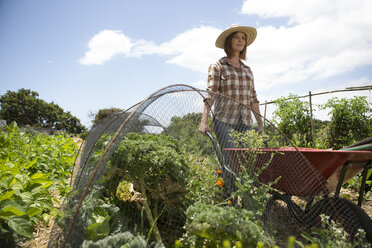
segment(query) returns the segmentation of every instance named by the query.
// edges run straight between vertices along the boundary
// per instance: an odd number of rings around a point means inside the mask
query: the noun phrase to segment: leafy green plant
[[[148,245],[144,237],[140,235],[134,235],[129,232],[123,232],[125,233],[120,233],[109,236],[103,239],[99,240],[95,242],[90,240],[85,240],[82,245],[81,247],[84,248],[99,248],[103,247],[108,248],[114,248],[118,247],[127,248],[138,248],[147,247]],[[164,248],[164,244],[158,243],[154,245],[154,248]]]
[[[278,108],[273,112],[274,120],[278,125],[278,127],[288,138],[294,142],[296,146],[308,147],[311,143],[311,130],[310,113],[308,103],[299,100],[298,96],[291,94],[287,99],[283,97],[278,99],[274,102]]]
[[[303,238],[313,245],[315,244],[317,248],[328,248],[332,247],[347,248],[364,247],[363,243],[364,243],[363,237],[365,237],[365,232],[361,231],[356,235],[356,239],[354,241],[350,241],[350,238],[348,234],[341,225],[333,221],[327,216],[321,214],[321,227],[315,227],[308,233],[303,233],[302,236]],[[303,242],[297,240],[296,242],[301,248],[307,247]]]
[[[273,246],[273,241],[269,236],[262,228],[256,220],[253,212],[245,209],[238,208],[227,206],[220,206],[202,203],[196,203],[196,204],[187,209],[187,222],[185,226],[187,232],[184,237],[180,241],[184,247],[222,247],[224,241],[227,240],[234,242],[240,241],[243,245],[243,247],[254,247],[260,242],[267,246]]]
[[[264,153],[258,149],[264,147],[264,143],[268,137],[264,134],[260,134],[253,130],[249,130],[243,133],[232,130],[230,134],[234,143],[237,148],[250,148],[245,151],[244,157],[237,156],[237,162],[242,171],[234,176],[238,179],[236,181],[237,191],[231,195],[235,198],[240,198],[242,203],[247,207],[254,209],[257,216],[259,216],[263,214],[265,208],[265,204],[270,196],[268,192],[271,188],[280,178],[277,179],[265,185],[261,184],[259,178],[261,174],[270,164],[272,159],[276,153],[273,152],[269,154],[268,160],[264,163],[257,163],[259,155]]]
[[[108,174],[106,181],[108,186],[110,182],[123,182],[123,180],[134,185],[134,190],[140,193],[143,200],[135,203],[142,206],[154,239],[158,242],[162,242],[161,233],[157,225],[158,219],[167,218],[180,218],[182,215],[182,205],[189,172],[189,167],[185,155],[176,140],[169,136],[161,135],[140,134],[128,133],[123,140],[117,150],[112,156]],[[117,186],[121,187],[121,194],[125,191],[123,187],[126,184],[114,183],[115,191],[118,192]],[[131,204],[125,201],[127,205]]]
[[[330,98],[327,103],[321,106],[321,109],[330,109],[331,120],[327,127],[327,131],[328,147],[335,149],[339,149],[370,137],[372,136],[372,110],[371,105],[367,102],[366,97],[354,96],[356,97],[350,99],[344,98],[339,99],[337,98]]]
[[[187,193],[185,197],[186,201],[190,203],[197,202],[203,202],[207,203],[216,202],[221,202],[225,200],[222,196],[221,191],[217,186],[216,183],[218,176],[219,167],[217,167],[217,161],[211,157],[204,157],[197,155],[191,155],[188,157],[190,166],[189,169],[190,171],[189,176],[187,181],[186,190]]]
[[[77,150],[77,146],[72,140],[61,135],[57,136],[51,136],[21,132],[14,122],[6,128],[7,130],[0,131],[0,233],[5,233],[14,232],[18,235],[29,238],[33,236],[33,226],[42,219],[48,223],[50,216],[55,216],[57,212],[57,207],[69,188],[68,182],[68,178]]]
[[[315,148],[320,149],[327,149],[328,147],[327,132],[327,128],[325,125],[324,128],[320,128],[315,130]]]
[[[229,241],[235,243],[239,241],[245,247],[254,247],[260,244],[266,246],[273,246],[274,242],[264,225],[257,217],[262,216],[265,202],[268,198],[267,192],[269,187],[257,187],[258,177],[265,167],[259,168],[256,170],[249,170],[245,168],[245,165],[241,164],[241,172],[235,175],[236,180],[235,183],[237,190],[232,193],[232,199],[236,199],[236,206],[226,206],[227,204],[232,205],[231,199],[223,201],[217,205],[209,203],[198,202],[187,209],[187,221],[185,227],[186,233],[180,242],[186,247],[190,246],[201,247],[224,247],[224,242]],[[255,164],[257,152],[259,152],[253,148],[264,147],[264,141],[268,138],[264,135],[261,135],[254,131],[249,131],[242,133],[231,130],[232,141],[238,147],[249,147],[254,149],[247,150],[249,153],[251,167]],[[219,185],[223,188],[223,182]]]
[[[265,134],[261,134],[253,130],[249,130],[245,132],[239,132],[235,130],[231,130],[230,135],[232,138],[232,143],[233,141],[235,147],[238,148],[260,148],[265,147],[265,146],[264,142],[270,138]],[[251,154],[253,155],[258,152],[257,151],[253,151],[255,152]]]

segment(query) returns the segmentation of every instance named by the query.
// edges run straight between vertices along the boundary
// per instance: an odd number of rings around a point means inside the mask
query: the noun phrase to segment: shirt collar
[[[218,61],[223,65],[230,65],[227,60],[227,57],[226,56],[222,58]],[[239,59],[240,63],[240,65],[246,68],[250,68],[246,65]]]

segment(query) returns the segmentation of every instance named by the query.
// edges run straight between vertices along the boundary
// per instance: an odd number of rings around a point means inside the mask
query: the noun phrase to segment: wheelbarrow
[[[319,225],[320,214],[328,215],[333,220],[338,221],[353,239],[360,228],[366,232],[366,238],[372,245],[372,220],[361,207],[365,189],[368,169],[372,168],[372,139],[368,139],[341,150],[330,150],[294,147],[266,148],[224,148],[222,153],[212,135],[208,133],[207,135],[213,143],[222,170],[229,175],[238,175],[242,166],[251,167],[255,170],[262,169],[255,184],[258,187],[275,182],[268,191],[271,196],[267,203],[263,220],[267,216],[275,201],[282,201],[287,205],[291,218],[301,225],[311,227]],[[358,205],[340,196],[341,186],[362,171],[362,180],[359,193]],[[300,207],[293,199],[293,195],[305,200],[306,204],[305,208]],[[223,154],[229,156],[229,160],[235,166],[229,167],[223,162]],[[229,179],[226,183],[235,183]]]

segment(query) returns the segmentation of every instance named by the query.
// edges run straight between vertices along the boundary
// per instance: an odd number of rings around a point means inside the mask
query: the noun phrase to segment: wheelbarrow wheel
[[[366,240],[372,244],[372,220],[362,208],[348,200],[343,198],[335,197],[326,198],[318,202],[313,206],[312,210],[319,216],[322,214],[324,214],[328,216],[334,221],[341,224],[345,231],[350,235],[351,239],[355,239],[355,235],[357,234],[359,229],[363,229],[366,234]],[[314,223],[315,225],[320,223]]]

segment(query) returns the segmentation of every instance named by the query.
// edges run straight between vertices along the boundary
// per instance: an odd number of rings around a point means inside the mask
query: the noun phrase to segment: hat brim
[[[222,32],[217,39],[215,43],[216,47],[224,49],[224,44],[227,37],[233,33],[238,32],[240,32],[245,33],[246,37],[246,46],[248,46],[253,43],[256,38],[257,34],[257,33],[256,29],[252,27],[243,26],[240,26],[236,27],[230,28]]]

